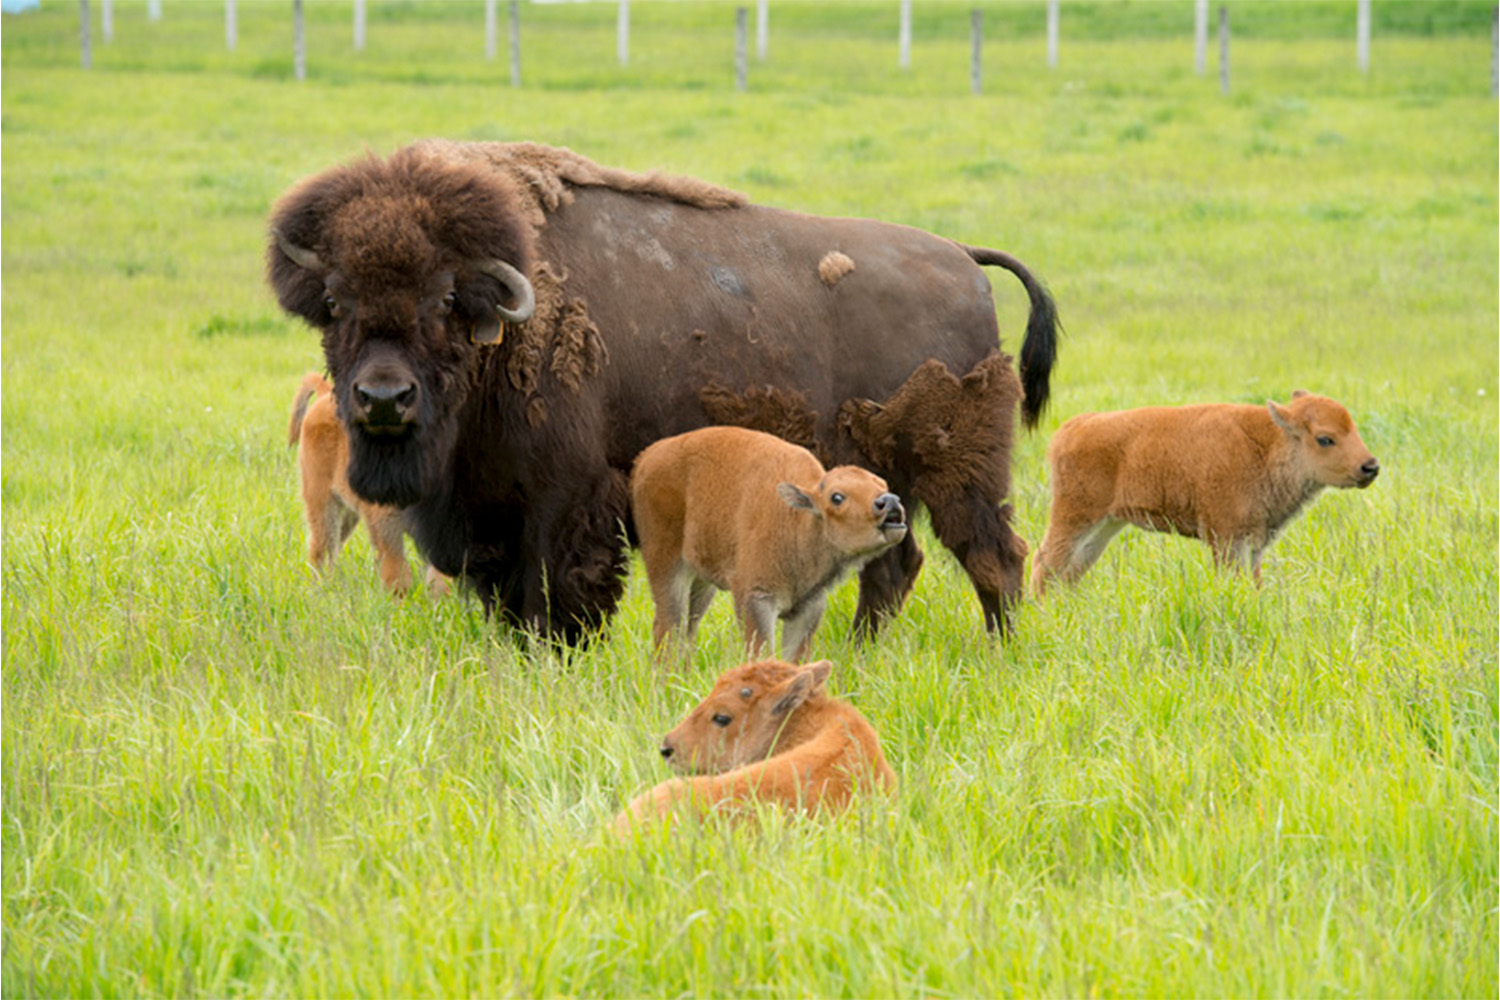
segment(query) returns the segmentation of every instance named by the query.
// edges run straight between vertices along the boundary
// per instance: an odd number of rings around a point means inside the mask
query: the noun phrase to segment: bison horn
[[[516,301],[515,309],[508,309],[496,302],[495,307],[500,316],[508,322],[517,323],[523,322],[532,316],[535,306],[535,298],[532,285],[528,279],[514,267],[499,259],[492,259],[476,265],[478,270],[496,279],[509,290]]]
[[[326,267],[315,252],[290,242],[279,229],[272,228],[272,233],[279,248],[288,258],[301,267],[314,271],[325,271]]]

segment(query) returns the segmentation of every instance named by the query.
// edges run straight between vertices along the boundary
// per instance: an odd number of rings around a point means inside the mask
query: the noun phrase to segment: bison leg
[[[900,611],[911,592],[925,557],[909,530],[903,540],[889,551],[866,564],[859,576],[859,598],[854,620],[854,632],[860,639],[872,639],[885,620],[894,616]]]
[[[970,577],[983,611],[986,628],[1003,636],[1010,634],[1012,610],[1022,597],[1024,563],[1029,547],[1011,528],[1011,505],[992,502],[976,489],[970,488],[952,504],[930,506],[934,530],[940,541],[954,553]]]
[[[628,516],[628,495],[623,475],[611,469],[577,492],[555,493],[539,498],[536,506],[550,513],[527,520],[523,558],[528,569],[523,584],[521,618],[526,627],[570,644],[580,641],[600,627],[612,613],[624,591],[624,577],[628,564],[623,526]]]

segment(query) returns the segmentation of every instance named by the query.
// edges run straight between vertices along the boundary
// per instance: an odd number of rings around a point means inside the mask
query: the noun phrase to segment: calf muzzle
[[[875,514],[882,529],[904,528],[906,521],[904,508],[900,501],[899,497],[892,493],[884,493],[877,497],[874,503]]]
[[[1367,487],[1375,481],[1380,471],[1380,465],[1377,459],[1372,457],[1360,467],[1357,483],[1358,487],[1362,489]]]

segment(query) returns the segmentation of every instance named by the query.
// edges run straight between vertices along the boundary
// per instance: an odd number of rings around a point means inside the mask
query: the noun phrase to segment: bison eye
[[[834,492],[830,497],[830,503],[836,507],[842,505],[846,499],[844,494],[840,492]]]
[[[451,312],[456,302],[456,292],[451,290],[443,295],[441,301],[441,308],[443,313],[446,314]]]
[[[1319,435],[1316,439],[1318,446],[1325,448],[1332,447],[1335,443],[1332,437],[1325,435]]]
[[[332,294],[325,294],[324,300],[324,304],[330,315],[335,318],[339,317],[341,310],[338,302]]]
[[[721,728],[726,727],[732,722],[732,717],[723,713],[717,713],[712,718],[712,722]]]

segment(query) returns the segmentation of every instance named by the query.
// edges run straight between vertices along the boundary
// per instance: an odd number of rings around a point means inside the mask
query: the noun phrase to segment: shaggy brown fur
[[[404,551],[403,530],[400,510],[361,501],[352,491],[347,482],[348,437],[336,414],[331,385],[314,372],[303,377],[293,403],[288,433],[288,444],[297,448],[301,487],[308,531],[308,560],[318,571],[326,570],[361,518],[364,522],[377,553],[381,580],[392,593],[403,596],[411,588],[412,576]],[[448,590],[448,579],[428,566],[427,585],[434,593],[445,594]]]
[[[734,393],[721,385],[715,383],[704,387],[699,394],[704,409],[715,424],[761,431],[816,453],[817,443],[816,427],[819,415],[809,409],[805,396],[770,386],[753,387],[741,394]]]
[[[845,276],[855,269],[855,262],[845,254],[837,251],[832,251],[823,257],[818,266],[819,275],[824,284],[832,288]]]
[[[1053,500],[1049,526],[1033,568],[1032,587],[1040,593],[1052,576],[1071,582],[1082,576],[1119,530],[1129,523],[1150,531],[1177,533],[1207,542],[1221,565],[1248,564],[1259,582],[1262,554],[1282,528],[1324,487],[1368,487],[1379,473],[1379,463],[1366,448],[1347,410],[1334,400],[1297,391],[1287,407],[1270,401],[1264,406],[1220,404],[1150,408],[1080,415],[1062,424],[1048,448]]]
[[[636,461],[630,484],[634,520],[656,608],[653,635],[659,649],[672,631],[684,627],[688,644],[717,589],[731,591],[751,657],[774,642],[777,618],[784,622],[781,652],[787,660],[804,658],[823,614],[827,592],[841,576],[900,542],[907,534],[904,508],[879,477],[851,465],[826,471],[811,452],[764,433],[732,427],[709,427],[659,441],[643,451]]]
[[[614,821],[613,832],[624,838],[651,822],[667,821],[682,810],[697,813],[728,812],[755,802],[810,812],[838,810],[848,807],[857,791],[895,792],[898,780],[886,760],[874,727],[851,704],[828,697],[824,688],[833,666],[827,660],[799,667],[780,661],[763,661],[734,668],[721,676],[711,693],[662,741],[661,754],[672,767],[696,776],[665,781],[631,801]]]

